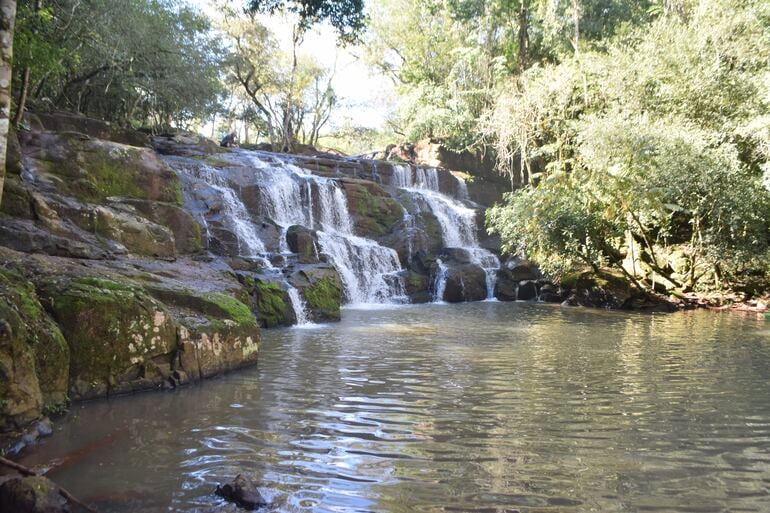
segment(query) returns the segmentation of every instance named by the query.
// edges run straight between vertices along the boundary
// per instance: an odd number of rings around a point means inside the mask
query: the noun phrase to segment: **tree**
[[[1,199],[6,167],[6,157],[8,142],[8,136],[11,114],[11,96],[13,49],[13,37],[16,13],[16,0],[0,0],[0,197]]]
[[[272,13],[282,10],[296,14],[299,18],[299,28],[303,31],[313,24],[320,22],[327,21],[336,29],[341,40],[347,42],[355,42],[364,27],[366,19],[363,0],[250,0],[250,6],[253,11]]]
[[[40,108],[58,108],[74,111],[126,125],[146,125],[160,129],[172,126],[186,126],[194,119],[207,116],[217,103],[221,91],[218,68],[221,57],[221,45],[211,31],[208,20],[186,4],[170,0],[50,0],[44,4],[31,0],[24,0],[20,5],[20,22],[17,32],[18,59],[15,67],[14,86],[21,94],[28,90],[30,102]]]
[[[262,25],[254,14],[243,14],[233,10],[227,11],[221,28],[232,43],[233,50],[226,61],[228,72],[228,82],[239,86],[251,102],[274,149],[278,151],[291,151],[297,142],[315,144],[337,101],[332,85],[334,72],[319,65],[314,59],[300,54],[302,35],[300,28],[295,26],[293,31],[292,46],[289,52],[282,52],[272,33]]]
[[[760,1],[744,1],[739,8],[724,0],[702,0],[674,9],[660,9],[653,20],[635,29],[619,32],[599,45],[573,54],[560,63],[534,67],[503,89],[483,125],[489,139],[495,141],[500,169],[511,175],[525,169],[520,179],[528,184],[488,214],[490,226],[502,235],[509,251],[524,253],[540,262],[545,270],[558,274],[584,266],[617,268],[642,288],[661,287],[681,292],[727,284],[744,287],[754,274],[770,279],[770,189],[767,185],[770,132],[768,121],[767,79],[770,43],[764,35],[770,26],[770,6]]]

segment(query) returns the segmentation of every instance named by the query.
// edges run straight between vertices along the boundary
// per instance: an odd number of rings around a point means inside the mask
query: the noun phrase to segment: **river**
[[[374,310],[345,309],[341,324],[265,331],[259,366],[172,392],[152,393],[75,405],[50,437],[22,461],[31,465],[65,458],[49,476],[102,512],[237,511],[211,494],[216,484],[243,472],[254,476],[275,511],[350,512],[474,511],[481,512],[770,512],[770,322],[761,317],[701,311],[653,315],[564,308],[532,304],[483,302],[454,305],[406,306]]]

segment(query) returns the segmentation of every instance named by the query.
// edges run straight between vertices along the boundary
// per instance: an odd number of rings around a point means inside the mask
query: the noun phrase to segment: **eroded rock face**
[[[121,391],[131,383],[145,379],[145,366],[156,358],[170,355],[176,348],[176,329],[172,317],[163,305],[146,294],[142,289],[113,280],[91,277],[64,279],[41,284],[40,293],[49,306],[53,317],[58,322],[71,349],[71,373],[73,398],[88,398]]]

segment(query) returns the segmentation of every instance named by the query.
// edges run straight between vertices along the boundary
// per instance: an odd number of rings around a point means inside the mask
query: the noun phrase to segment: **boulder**
[[[94,230],[96,234],[120,243],[132,254],[172,259],[176,257],[176,245],[174,236],[170,229],[152,222],[141,216],[123,212],[104,206],[99,206],[94,209]]]
[[[440,298],[444,301],[452,303],[468,301],[479,301],[483,300],[487,297],[486,284],[486,273],[483,268],[475,264],[448,264],[447,269],[446,284],[443,298]]]
[[[69,503],[61,494],[60,488],[47,478],[40,476],[29,476],[9,479],[0,485],[0,511],[11,513],[69,513],[71,509]]]
[[[59,325],[70,348],[70,388],[72,398],[86,398],[158,386],[161,380],[145,380],[145,367],[156,358],[172,354],[176,350],[177,336],[175,323],[166,308],[140,288],[124,282],[94,277],[67,278],[62,277],[39,285],[39,292]]]
[[[346,194],[349,211],[354,222],[354,229],[356,234],[363,237],[376,239],[390,233],[403,217],[403,207],[394,199],[379,185],[368,181],[344,179],[342,185]]]
[[[300,263],[306,264],[319,263],[319,253],[317,235],[315,231],[299,225],[295,225],[288,228],[286,235],[286,241],[290,251],[297,254]]]
[[[312,321],[316,322],[339,321],[341,317],[340,307],[341,308],[343,291],[341,279],[334,267],[323,264],[310,266],[299,266],[297,270],[290,275],[289,280],[292,285],[297,288],[305,299],[309,315]]]
[[[33,285],[15,271],[1,270],[0,275],[0,378],[0,431],[18,429],[41,416],[44,411],[58,409],[67,402],[68,378],[70,358],[69,349],[59,328],[48,316],[39,301]]]
[[[146,133],[114,126],[109,122],[92,118],[69,112],[29,112],[24,115],[27,126],[32,126],[40,130],[56,132],[73,132],[96,138],[133,146],[146,147],[150,145],[150,138]]]
[[[182,254],[194,254],[203,251],[201,227],[188,212],[175,204],[131,198],[121,198],[116,200],[117,204],[127,206],[154,223],[167,228],[173,233],[173,238],[177,253]]]
[[[260,493],[256,484],[252,480],[240,474],[232,481],[222,485],[218,485],[215,491],[215,494],[231,502],[244,509],[253,510],[267,506],[267,503]]]
[[[261,327],[268,328],[279,326],[289,326],[296,323],[296,316],[287,293],[283,286],[276,281],[265,279],[259,275],[239,273],[238,278],[245,287],[251,298],[252,309]]]
[[[100,204],[109,196],[118,196],[166,202],[181,205],[181,190],[178,176],[151,149],[135,147],[100,139],[95,139],[73,132],[58,133],[31,131],[22,134],[21,143],[25,167],[36,180],[36,186],[43,191],[74,197],[81,201]]]
[[[403,279],[404,277],[405,290],[410,302],[414,304],[432,302],[432,296],[430,290],[430,281],[427,275],[408,270],[404,274]]]

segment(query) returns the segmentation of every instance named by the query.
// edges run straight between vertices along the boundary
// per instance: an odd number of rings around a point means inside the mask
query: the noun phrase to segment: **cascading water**
[[[477,234],[476,212],[459,201],[441,193],[437,168],[413,167],[405,165],[395,165],[391,186],[406,190],[411,194],[416,208],[420,211],[428,211],[434,215],[441,228],[444,248],[461,248],[467,251],[471,262],[483,268],[486,274],[487,300],[494,300],[494,291],[497,273],[500,263],[497,256],[479,246]],[[436,277],[437,281],[434,287],[434,301],[442,301],[448,275],[447,267],[438,259],[439,271]],[[458,190],[461,197],[467,199],[467,188],[464,181],[455,177],[458,183]]]
[[[273,155],[264,156],[259,153],[240,150],[230,157],[247,163],[253,174],[249,179],[258,190],[260,215],[271,220],[280,226],[279,253],[288,253],[285,235],[291,225],[300,225],[317,230],[320,250],[328,255],[343,280],[345,297],[349,303],[387,303],[404,301],[404,289],[398,274],[402,270],[395,250],[381,246],[374,241],[355,236],[353,232],[353,221],[348,210],[347,200],[344,192],[336,180],[314,175],[291,162],[290,158],[280,159]],[[229,184],[215,169],[209,168],[212,172],[199,176],[211,185],[222,188],[225,203],[239,202],[240,206],[227,212],[233,218],[233,225],[252,225],[244,219],[248,214],[238,196]],[[241,238],[257,233],[252,228],[251,232],[234,230],[240,242]],[[264,245],[257,236],[257,240],[261,245],[257,252],[264,252]]]
[[[239,256],[255,258],[267,252],[264,245],[256,231],[251,217],[239,196],[232,187],[227,178],[218,169],[203,164],[189,170],[192,174],[205,181],[216,191],[220,194],[222,202],[224,215],[229,221],[237,238]],[[208,236],[208,224],[205,224]]]
[[[310,324],[308,317],[307,310],[305,302],[300,295],[298,290],[290,284],[287,290],[287,294],[290,300],[296,319],[296,324],[301,326]]]

